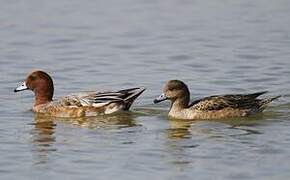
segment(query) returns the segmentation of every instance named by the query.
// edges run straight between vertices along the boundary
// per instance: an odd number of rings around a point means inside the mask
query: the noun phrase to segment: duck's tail
[[[277,96],[276,96],[272,98],[270,98],[270,102],[279,98],[283,96],[279,95]]]
[[[261,99],[259,103],[260,107],[259,108],[260,111],[263,111],[268,105],[268,104],[277,99],[281,97],[281,95],[279,95],[271,98]]]
[[[262,92],[258,92],[246,95],[246,97],[252,98],[253,99],[257,98],[257,97],[262,95],[266,93],[268,93],[268,91],[260,91]]]
[[[125,106],[124,110],[129,110],[129,109],[133,103],[135,99],[143,93],[146,89],[144,88],[130,88],[132,89],[127,89],[119,91],[120,92],[128,95],[128,96],[124,98]]]

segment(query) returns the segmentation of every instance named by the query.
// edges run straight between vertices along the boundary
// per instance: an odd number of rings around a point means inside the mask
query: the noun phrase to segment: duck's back
[[[242,94],[224,95],[220,95],[207,97],[194,101],[185,112],[190,115],[191,117],[195,116],[197,120],[198,119],[210,119],[215,118],[236,117],[240,117],[250,115],[259,112],[263,111],[268,104],[275,99],[279,98],[279,96],[272,98],[261,99],[257,99],[257,97],[267,92],[266,91],[250,94]]]
[[[132,89],[127,89],[119,91],[113,91],[99,92],[93,91],[87,92],[83,92],[62,97],[55,101],[49,102],[49,103],[36,106],[32,109],[36,112],[46,114],[50,116],[61,117],[74,117],[95,116],[109,114],[122,110],[128,110],[134,101],[145,89],[137,88]]]

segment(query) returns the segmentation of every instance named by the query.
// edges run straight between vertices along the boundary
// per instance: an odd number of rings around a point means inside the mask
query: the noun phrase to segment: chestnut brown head
[[[51,101],[53,96],[54,88],[53,82],[51,77],[46,73],[42,71],[38,70],[31,72],[27,77],[25,81],[19,86],[15,89],[14,88],[14,92],[16,92],[26,90],[30,90],[34,92],[36,97],[36,98],[48,101]]]

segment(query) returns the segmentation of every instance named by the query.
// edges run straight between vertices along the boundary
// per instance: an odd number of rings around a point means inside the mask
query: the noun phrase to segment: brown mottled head
[[[18,87],[13,91],[16,92],[26,90],[32,90],[35,94],[35,105],[46,103],[50,101],[52,101],[52,99],[54,91],[54,87],[52,79],[48,74],[42,71],[38,70],[31,72],[27,77],[25,81]]]
[[[163,94],[162,94],[157,98],[154,101],[154,103],[158,103],[160,102],[168,99],[174,102],[177,100],[179,100],[183,102],[181,103],[187,106],[189,102],[190,96],[190,94],[188,88],[186,84],[179,80],[169,80],[165,85],[163,90]]]

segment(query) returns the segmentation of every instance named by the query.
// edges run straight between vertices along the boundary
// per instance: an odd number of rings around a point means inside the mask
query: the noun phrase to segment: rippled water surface
[[[111,0],[101,1],[53,0],[49,1],[37,0],[2,0],[0,8],[0,166],[0,179],[133,179],[250,179],[279,179],[284,180],[290,178],[290,81],[290,2],[286,0],[265,1],[259,0],[223,0],[219,1],[187,0]],[[72,119],[45,118],[34,115],[30,110],[33,103],[33,94],[29,92],[14,94],[13,90],[31,69],[43,69],[51,74],[55,82],[55,97],[83,90],[104,89],[118,89],[139,86],[147,87],[147,91],[134,104],[131,112],[118,114],[113,116]],[[265,96],[284,95],[281,99],[271,104],[264,113],[248,118],[205,121],[184,121],[168,119],[166,113],[169,107],[168,103],[153,105],[152,100],[161,93],[162,86],[169,79],[180,79],[186,82],[191,90],[192,99],[213,94],[242,93],[266,90],[271,92]]]

